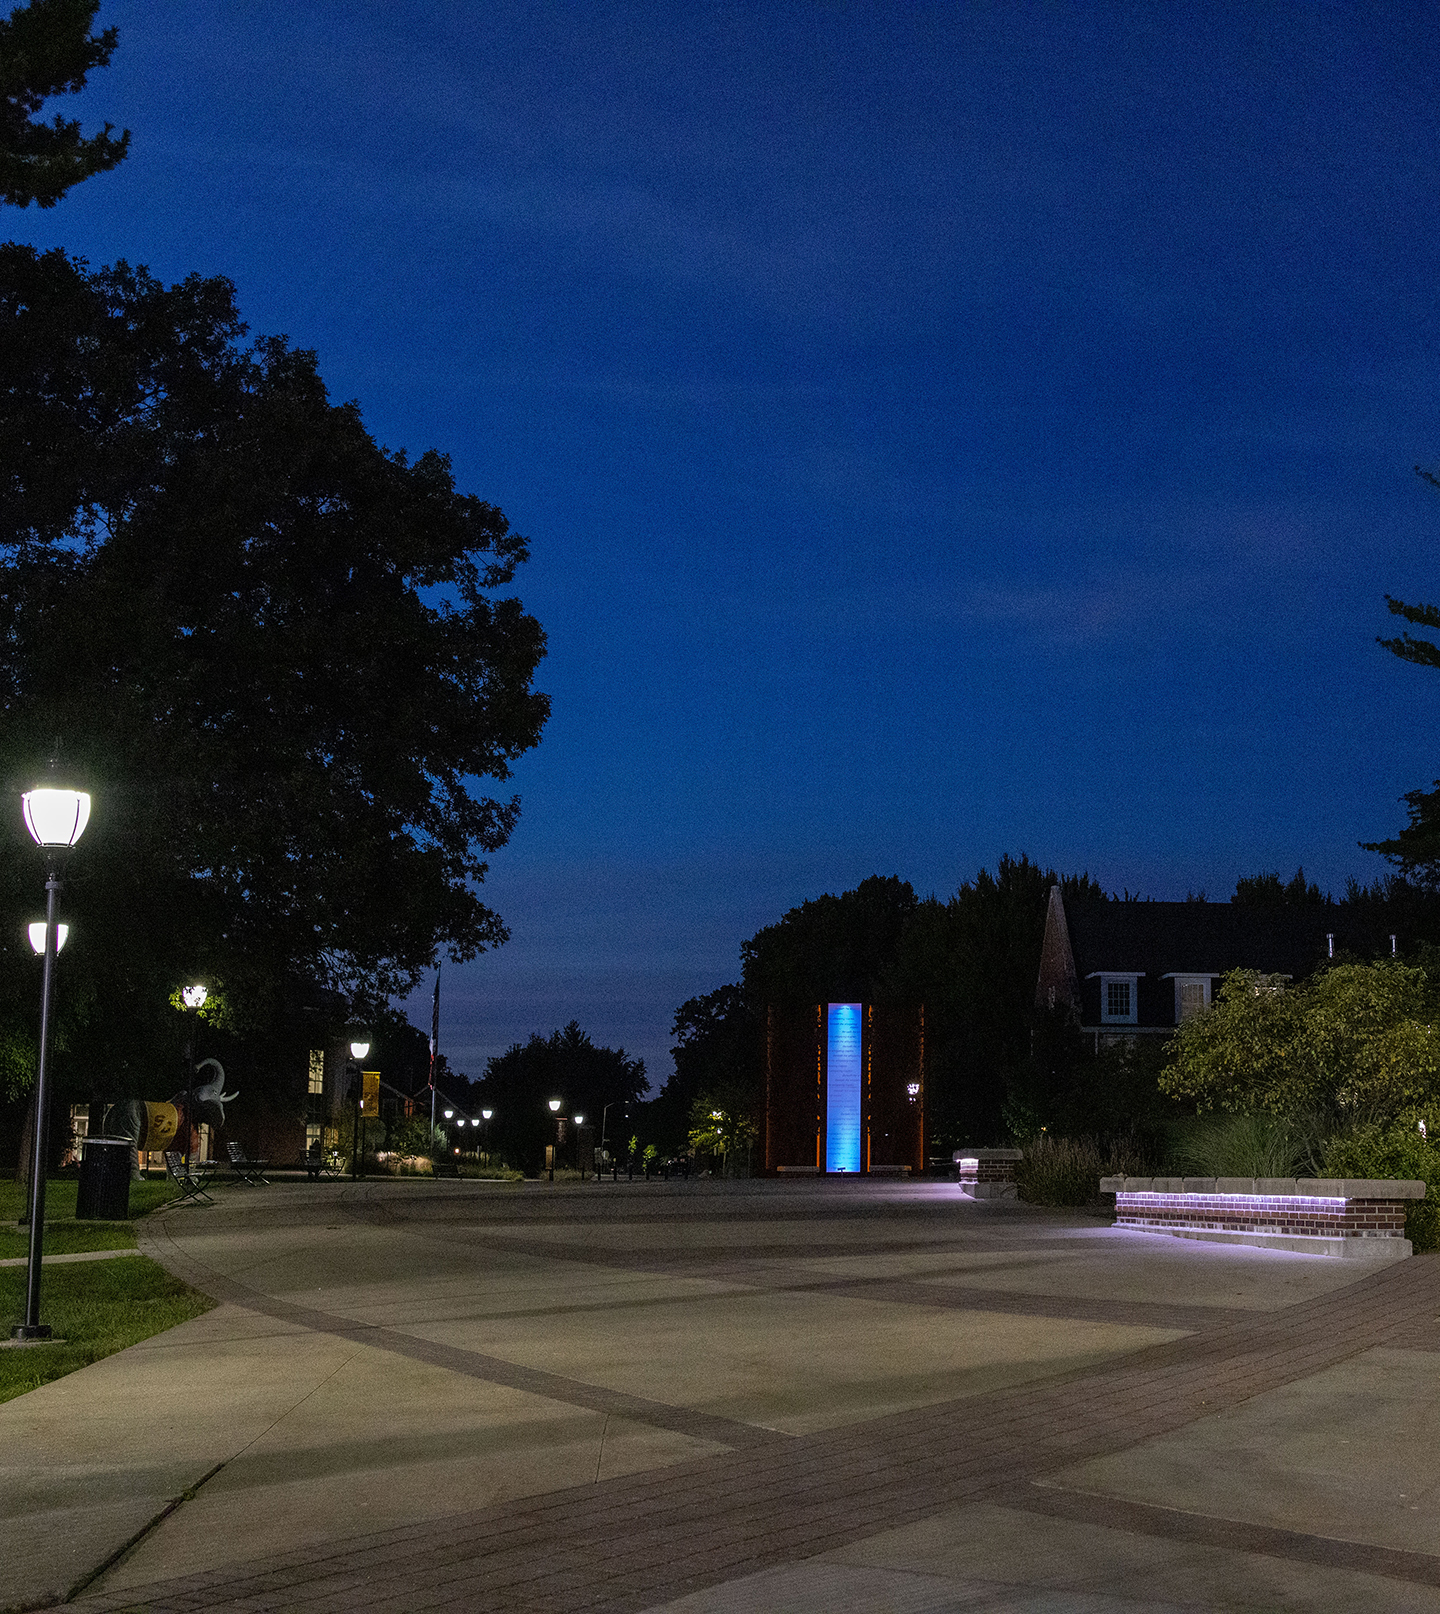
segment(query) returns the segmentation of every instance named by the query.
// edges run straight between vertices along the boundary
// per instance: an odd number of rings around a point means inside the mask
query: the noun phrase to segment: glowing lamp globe
[[[444,1117],[447,1121],[452,1119],[454,1116],[454,1110],[446,1108],[443,1113]]]
[[[38,921],[28,924],[28,937],[33,950],[38,955],[43,955],[46,943],[46,921]],[[56,953],[62,950],[68,935],[68,924],[56,923]]]
[[[207,989],[202,983],[182,989],[181,994],[182,1000],[187,1008],[199,1010],[204,1004],[208,995]]]
[[[557,1099],[552,1099],[548,1101],[548,1107],[552,1113],[558,1113],[561,1106],[561,1100]]]
[[[28,831],[38,846],[49,848],[69,848],[76,843],[85,829],[91,811],[91,799],[89,793],[46,787],[32,790],[22,796],[23,815]]]
[[[494,1112],[493,1109],[482,1109],[481,1115],[483,1119],[487,1121],[492,1118]]]
[[[578,1126],[583,1124],[584,1118],[583,1114],[577,1114],[574,1117],[575,1124]]]
[[[350,1043],[350,1051],[353,1058],[357,1060],[363,1059],[368,1053],[370,1048],[370,1042],[357,1040]]]

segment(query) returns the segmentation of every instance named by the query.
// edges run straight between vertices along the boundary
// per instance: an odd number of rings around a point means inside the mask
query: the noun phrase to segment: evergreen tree
[[[44,103],[57,95],[75,93],[84,88],[90,70],[108,65],[118,38],[113,26],[97,36],[91,31],[100,0],[30,0],[0,22],[0,201],[23,208],[33,203],[43,208],[52,207],[75,183],[115,167],[128,154],[129,130],[116,137],[108,122],[100,133],[86,137],[79,122],[57,115],[48,124],[37,117]]]

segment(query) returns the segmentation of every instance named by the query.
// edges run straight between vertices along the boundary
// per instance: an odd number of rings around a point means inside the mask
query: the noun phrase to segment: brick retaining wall
[[[972,1149],[956,1151],[953,1156],[962,1193],[974,1198],[1012,1198],[1016,1196],[1016,1170],[1023,1156],[1019,1149]]]
[[[1404,1236],[1406,1203],[1425,1196],[1426,1184],[1409,1180],[1341,1179],[1136,1178],[1119,1176],[1101,1179],[1101,1191],[1116,1193],[1117,1226],[1193,1238],[1248,1243],[1324,1254],[1366,1256],[1409,1255],[1411,1246]]]

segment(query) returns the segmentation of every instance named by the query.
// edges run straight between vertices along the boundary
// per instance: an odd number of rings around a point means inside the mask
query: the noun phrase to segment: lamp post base
[[[52,1329],[50,1325],[38,1324],[31,1325],[23,1324],[17,1324],[12,1327],[12,1339],[20,1343],[48,1341],[52,1339]]]

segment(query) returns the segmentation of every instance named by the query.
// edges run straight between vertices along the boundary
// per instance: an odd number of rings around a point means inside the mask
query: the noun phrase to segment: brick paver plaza
[[[419,1182],[225,1189],[217,1205],[153,1217],[146,1250],[222,1303],[206,1316],[0,1408],[0,1497],[7,1547],[0,1606],[71,1593],[78,1609],[215,1610],[874,1610],[1440,1609],[1440,1257],[1381,1266],[1194,1243],[1109,1228],[1101,1217],[961,1201],[952,1183],[704,1182],[557,1186]]]

